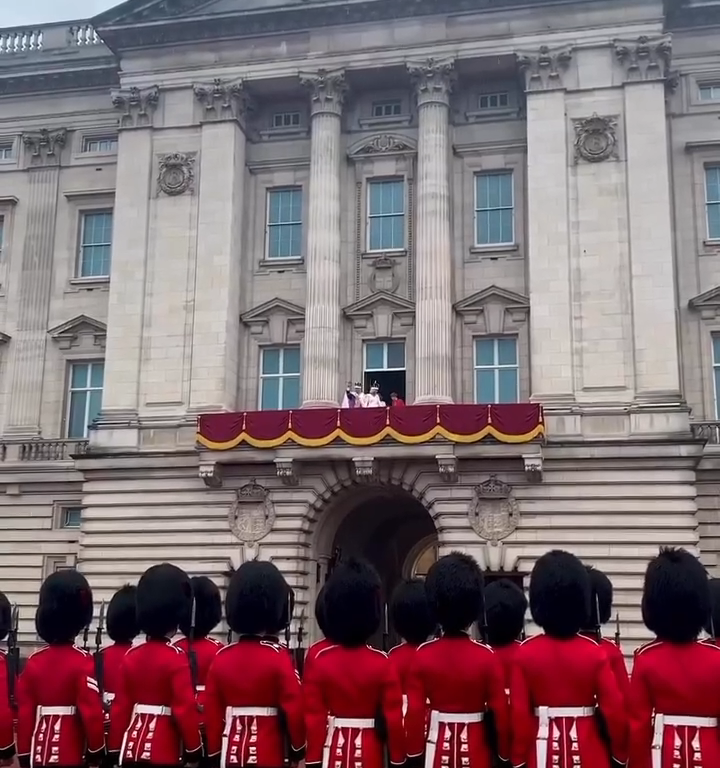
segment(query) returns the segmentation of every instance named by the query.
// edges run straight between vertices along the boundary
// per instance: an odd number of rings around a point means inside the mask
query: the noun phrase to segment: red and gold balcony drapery
[[[504,443],[524,443],[544,434],[542,407],[535,404],[459,405],[429,405],[387,408],[349,409],[316,409],[281,411],[256,411],[210,414],[199,417],[197,442],[210,450],[229,450],[244,444],[257,448],[274,448],[288,442],[307,447],[324,447],[336,440],[355,446],[371,446],[388,437],[403,444],[421,444],[439,436],[455,443],[473,443],[489,437]]]

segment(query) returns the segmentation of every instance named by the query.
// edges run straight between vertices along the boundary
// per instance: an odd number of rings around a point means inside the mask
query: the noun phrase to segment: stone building
[[[490,575],[527,576],[536,557],[551,547],[569,548],[611,575],[626,649],[644,639],[637,598],[646,561],[662,543],[697,547],[711,570],[719,567],[717,384],[720,368],[720,65],[717,7],[679,0],[540,2],[422,1],[130,0],[90,21],[0,31],[0,526],[0,585],[20,606],[22,641],[34,643],[33,597],[44,574],[77,563],[103,598],[161,558],[218,579],[244,557],[273,558],[297,589],[299,621],[313,634],[309,605],[338,551],[370,554],[389,588],[401,575],[422,574],[438,553],[461,547],[476,556]],[[398,394],[417,409],[339,412],[347,380]]]

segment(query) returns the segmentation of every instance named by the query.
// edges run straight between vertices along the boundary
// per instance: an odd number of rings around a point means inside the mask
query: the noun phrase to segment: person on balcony
[[[364,396],[364,407],[369,408],[379,407],[383,408],[387,406],[379,394],[379,387],[377,382],[373,382],[369,394]]]
[[[403,399],[400,398],[396,392],[392,392],[390,398],[391,396],[391,407],[404,407],[405,403]]]
[[[348,382],[341,406],[343,408],[353,408],[364,407],[364,400],[365,396],[362,390],[362,386],[359,381],[355,383],[352,389],[350,382]]]

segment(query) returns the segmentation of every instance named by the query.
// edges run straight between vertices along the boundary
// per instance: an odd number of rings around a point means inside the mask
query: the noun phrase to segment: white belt
[[[195,692],[204,692],[206,688],[206,686],[204,685],[197,685],[195,690],[197,691]]]
[[[133,708],[133,715],[172,716],[172,711],[170,707],[159,705],[154,705],[136,704]]]
[[[652,746],[652,768],[661,768],[662,760],[662,751],[665,727],[682,727],[713,728],[718,726],[718,718],[709,717],[665,715],[659,713],[655,713],[654,718],[654,728]]]
[[[547,764],[547,759],[548,743],[550,732],[550,722],[555,719],[560,718],[575,718],[592,717],[595,713],[595,707],[539,707],[534,710],[535,714],[539,719],[536,741],[536,758],[537,768],[545,768]]]
[[[330,755],[334,733],[337,728],[345,728],[363,730],[375,728],[375,720],[371,718],[346,718],[329,716],[327,722],[327,732],[323,751],[322,768],[329,768],[330,762]]]
[[[407,713],[408,703],[408,697],[407,695],[403,695],[402,700],[402,708],[403,718],[405,717]]]
[[[76,714],[77,710],[75,706],[39,706],[37,712],[37,717],[42,717],[49,716],[47,717],[60,716],[71,716]]]
[[[222,738],[221,753],[220,764],[221,768],[227,768],[227,756],[229,744],[229,738],[233,723],[236,718],[245,717],[273,717],[278,716],[279,712],[278,708],[268,707],[226,707],[225,712],[225,723]]]
[[[485,716],[485,712],[465,713],[449,713],[432,710],[430,714],[430,719],[426,745],[425,768],[433,768],[437,747],[437,743],[439,735],[439,729],[441,724],[460,724],[479,723],[483,721]]]
[[[108,704],[112,703],[115,698],[115,693],[105,692],[103,694],[103,701]]]

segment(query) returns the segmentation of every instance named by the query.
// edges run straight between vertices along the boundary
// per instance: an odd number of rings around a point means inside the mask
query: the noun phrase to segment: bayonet
[[[190,630],[187,638],[188,644],[188,657],[192,681],[193,689],[197,692],[198,680],[198,674],[197,659],[194,647],[194,641],[196,621],[196,601],[193,595],[191,607]]]
[[[621,640],[620,621],[619,612],[616,613],[615,622],[616,626],[615,633],[615,643],[617,647],[621,647]]]
[[[15,603],[11,610],[11,618],[10,629],[7,640],[8,648],[7,662],[8,666],[8,698],[11,709],[15,711],[17,706],[16,697],[16,684],[19,673],[19,662],[20,658],[19,653],[18,637],[19,621],[19,606]]]
[[[97,681],[100,694],[103,701],[103,707],[107,708],[104,695],[104,660],[102,651],[105,614],[105,602],[104,599],[101,603],[96,631],[95,642],[94,662],[95,670],[95,676]]]

